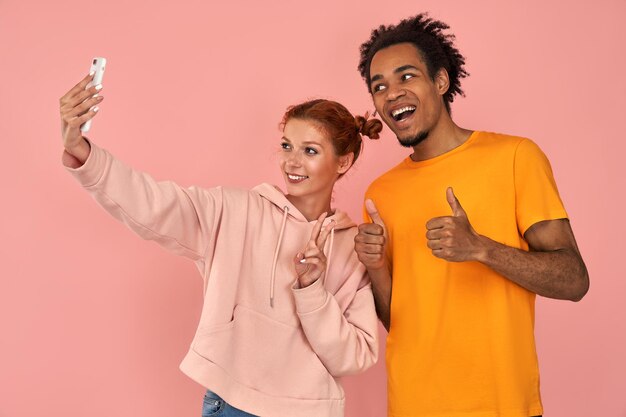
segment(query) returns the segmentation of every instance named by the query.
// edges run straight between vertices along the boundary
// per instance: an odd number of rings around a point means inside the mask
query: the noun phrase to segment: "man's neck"
[[[416,162],[431,159],[450,151],[465,143],[470,136],[472,131],[457,126],[446,112],[440,121],[429,133],[428,137],[419,144],[413,147],[414,152],[411,155],[411,159]]]

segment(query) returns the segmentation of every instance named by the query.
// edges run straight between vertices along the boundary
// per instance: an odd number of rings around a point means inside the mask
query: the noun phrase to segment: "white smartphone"
[[[100,57],[93,58],[89,73],[94,72],[94,77],[92,81],[86,86],[87,89],[95,85],[101,84],[102,82],[106,64],[106,58]],[[80,126],[81,132],[85,133],[89,131],[91,124],[92,119],[89,120]]]

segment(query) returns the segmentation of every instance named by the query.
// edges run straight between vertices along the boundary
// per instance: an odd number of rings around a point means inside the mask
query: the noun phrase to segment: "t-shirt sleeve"
[[[372,221],[369,215],[365,206],[365,204],[363,204],[362,207],[362,212],[363,222],[367,223],[371,223]]]
[[[365,205],[365,201],[368,199],[373,199],[371,188],[372,188],[372,184],[370,184],[366,191],[362,201],[362,214],[363,222],[366,223],[372,223],[372,220],[368,213]]]
[[[517,146],[514,163],[514,177],[516,197],[516,215],[518,228],[522,236],[531,226],[540,221],[562,219],[568,217],[560,197],[549,161],[545,155],[535,143],[527,139],[523,139]]]

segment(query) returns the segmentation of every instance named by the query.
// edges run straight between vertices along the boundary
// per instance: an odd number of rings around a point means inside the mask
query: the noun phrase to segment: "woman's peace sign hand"
[[[318,219],[312,231],[311,237],[306,247],[303,252],[298,253],[294,259],[295,267],[300,288],[302,288],[310,285],[319,279],[323,279],[326,269],[327,260],[323,250],[328,236],[335,226],[334,220],[323,226],[324,221],[328,213],[323,213]]]

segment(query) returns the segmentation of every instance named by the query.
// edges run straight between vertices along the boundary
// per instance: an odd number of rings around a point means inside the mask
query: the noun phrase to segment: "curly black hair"
[[[428,70],[430,78],[434,80],[436,74],[439,69],[444,68],[448,73],[450,85],[443,97],[446,108],[450,114],[450,103],[454,100],[454,96],[458,94],[464,97],[464,93],[461,87],[461,79],[466,77],[470,74],[464,69],[465,59],[454,45],[455,35],[443,33],[450,27],[445,23],[428,17],[427,13],[422,13],[413,17],[405,19],[396,25],[380,26],[372,31],[370,39],[360,46],[360,60],[358,69],[369,89],[371,84],[370,73],[370,66],[373,56],[380,50],[399,43],[410,43],[416,46]]]

